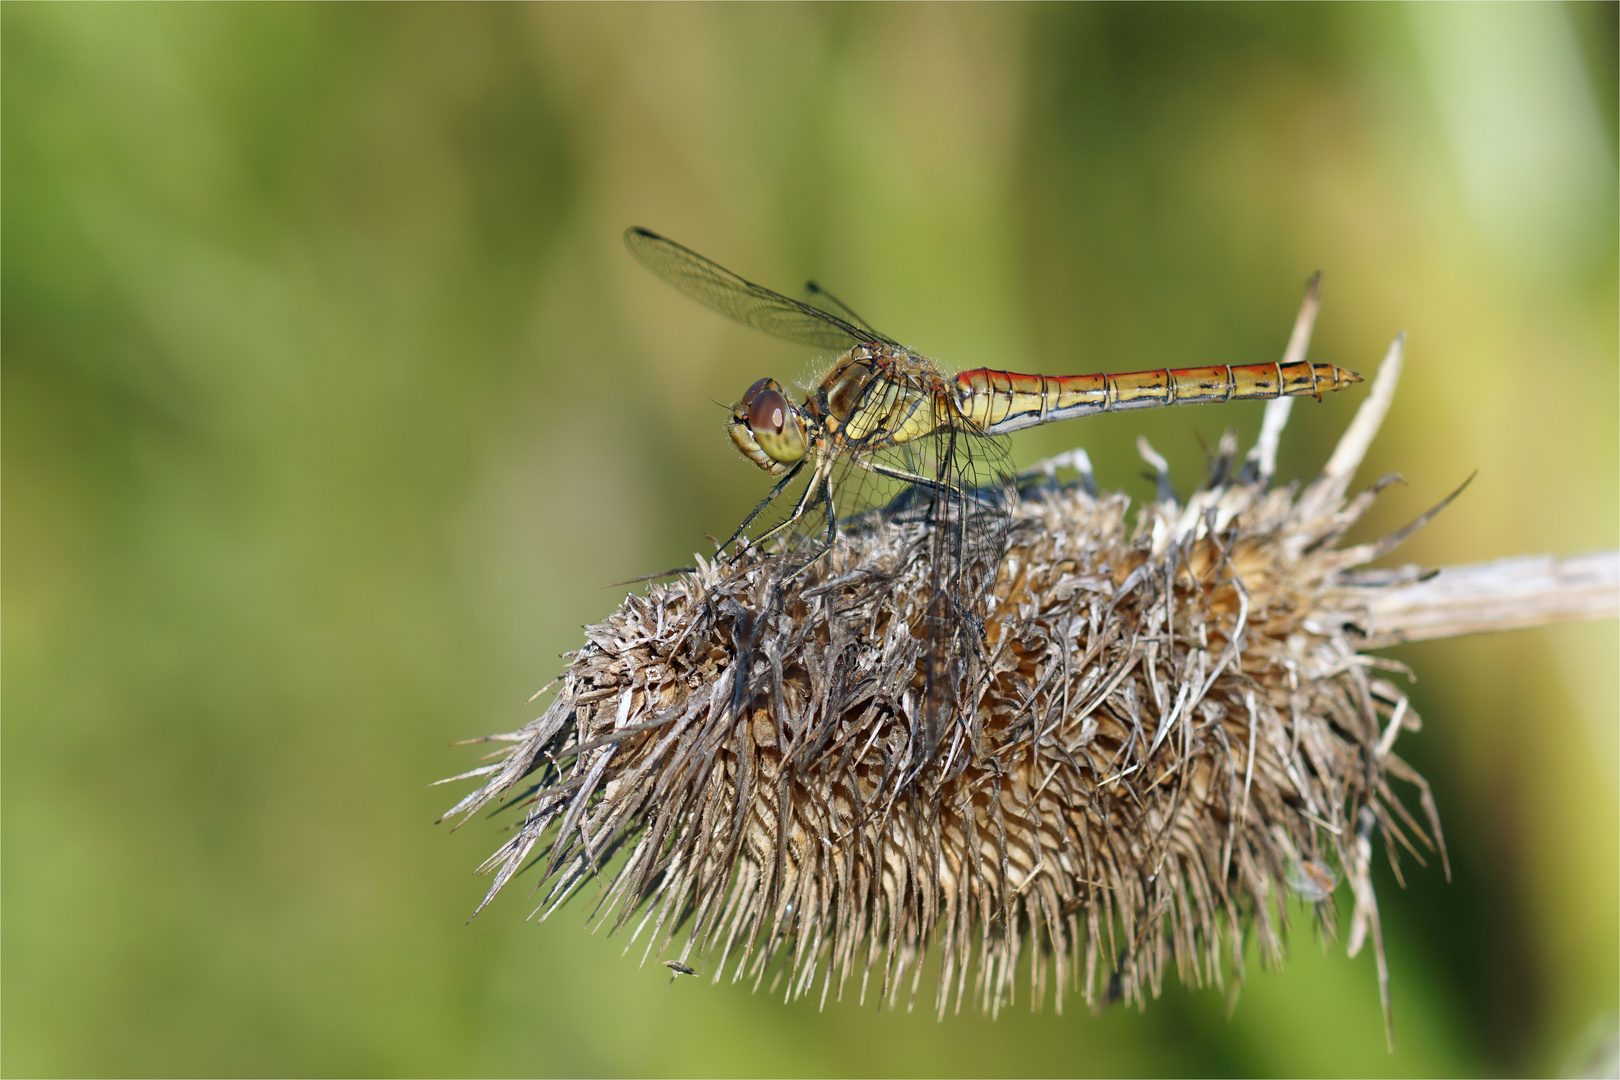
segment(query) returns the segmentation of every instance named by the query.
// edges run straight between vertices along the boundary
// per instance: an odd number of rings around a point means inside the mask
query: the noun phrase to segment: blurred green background
[[[816,358],[698,309],[631,261],[619,233],[642,223],[785,292],[814,275],[889,333],[948,364],[1060,372],[1271,360],[1280,354],[1308,273],[1326,272],[1314,357],[1370,373],[1396,331],[1409,332],[1409,369],[1362,480],[1400,470],[1359,537],[1401,526],[1478,469],[1468,493],[1397,554],[1432,565],[1615,546],[1617,529],[1616,6],[796,6],[7,5],[0,10],[3,189],[3,1070],[24,1074],[852,1074],[1524,1074],[1565,1070],[1613,1021],[1620,971],[1615,624],[1592,624],[1403,648],[1426,729],[1399,746],[1434,782],[1455,874],[1408,866],[1405,891],[1383,878],[1399,1050],[1386,1054],[1372,962],[1298,933],[1284,973],[1250,972],[1229,1019],[1222,993],[1172,988],[1148,1009],[952,1017],[780,1000],[638,967],[618,939],[584,933],[584,903],[539,926],[520,885],[464,926],[486,883],[471,871],[500,839],[487,819],[454,833],[431,822],[465,790],[426,786],[475,762],[454,740],[519,726],[527,697],[624,593],[606,584],[680,563],[730,528],[767,484],[723,437],[720,408],[762,374],[803,382]],[[1022,434],[1019,463],[1083,443],[1105,486],[1150,495],[1131,443],[1145,432],[1189,490],[1224,427],[1254,435],[1259,404],[1104,417]],[[1315,471],[1363,393],[1297,405],[1281,458],[1284,476]]]

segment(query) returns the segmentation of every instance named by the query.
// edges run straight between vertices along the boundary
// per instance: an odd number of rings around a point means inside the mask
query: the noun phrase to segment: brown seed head
[[[487,902],[538,852],[546,916],[587,881],[602,883],[598,911],[663,956],[676,936],[712,970],[801,994],[877,993],[891,1003],[916,991],[928,950],[938,953],[937,1009],[970,1000],[994,1013],[1026,978],[1032,1004],[1077,988],[1091,1004],[1158,994],[1167,961],[1192,985],[1240,977],[1245,940],[1254,937],[1263,963],[1281,961],[1291,898],[1309,904],[1321,928],[1333,930],[1335,886],[1348,880],[1356,900],[1351,949],[1379,928],[1369,877],[1372,838],[1418,857],[1440,833],[1426,785],[1391,750],[1397,732],[1418,726],[1403,694],[1378,673],[1394,665],[1357,651],[1366,597],[1417,572],[1357,573],[1387,545],[1337,549],[1334,542],[1369,505],[1372,492],[1345,501],[1345,488],[1393,390],[1399,342],[1362,413],[1322,477],[1304,489],[1271,487],[1272,458],[1287,404],[1273,403],[1258,450],[1239,461],[1234,436],[1221,441],[1208,483],[1184,502],[1165,497],[1133,513],[1125,495],[1090,495],[1089,465],[1076,483],[1028,476],[985,611],[982,651],[951,692],[965,707],[919,773],[912,766],[922,725],[931,570],[916,530],[878,516],[796,577],[771,555],[697,569],[628,599],[573,654],[549,708],[519,732],[454,814],[520,799],[527,816],[485,867],[496,874]],[[1392,779],[1416,786],[1427,830],[1396,800]]]

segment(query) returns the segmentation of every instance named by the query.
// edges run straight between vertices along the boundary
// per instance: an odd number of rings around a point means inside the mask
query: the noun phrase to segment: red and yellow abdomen
[[[982,369],[963,372],[956,377],[955,400],[963,415],[988,434],[999,434],[1033,426],[1097,413],[1182,404],[1304,395],[1317,396],[1362,381],[1358,374],[1329,364],[1288,363],[1150,370],[1130,373],[1048,376]]]

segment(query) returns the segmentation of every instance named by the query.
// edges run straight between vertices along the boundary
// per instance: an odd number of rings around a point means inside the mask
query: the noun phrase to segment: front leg
[[[827,524],[824,542],[816,551],[808,556],[800,567],[788,576],[789,580],[804,572],[835,545],[837,536],[837,517],[830,479],[830,468],[821,478],[821,495],[826,514]]]
[[[737,552],[739,557],[744,551],[760,546],[792,526],[802,518],[813,503],[813,495],[830,491],[828,480],[832,465],[828,459],[817,457],[814,474],[789,517],[750,542]],[[749,517],[750,522],[763,508],[763,504]],[[798,465],[793,472],[798,472]]]
[[[803,468],[804,460],[800,459],[782,478],[772,489],[768,495],[749,513],[726,542],[720,545],[719,550],[723,552],[725,548],[736,542],[743,534],[747,528],[765,508],[773,503]],[[734,551],[733,561],[741,556],[753,544],[745,543]]]

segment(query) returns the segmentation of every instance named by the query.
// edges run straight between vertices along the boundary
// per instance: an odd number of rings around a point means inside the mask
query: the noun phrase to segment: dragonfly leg
[[[827,525],[827,534],[824,550],[830,550],[836,541],[837,535],[837,517],[829,475],[823,481],[823,500]]]
[[[858,464],[872,472],[885,477],[922,486],[939,492],[955,502],[956,505],[964,514],[969,503],[985,506],[994,505],[982,497],[962,487],[940,480],[873,462],[856,459]]]
[[[949,483],[877,463],[856,458],[856,463],[870,471],[888,478],[920,485],[939,491],[961,496],[965,494],[961,489]]]
[[[767,496],[749,513],[726,542],[720,545],[720,551],[738,541],[750,524],[770,505],[775,501],[802,469],[804,462],[802,460],[793,466],[773,488]],[[745,542],[734,551],[733,559],[739,556],[753,544]],[[793,515],[797,517],[798,511]]]
[[[835,545],[837,536],[837,518],[830,480],[830,470],[822,475],[820,484],[821,492],[821,501],[825,508],[827,526],[824,543],[806,558],[802,566],[791,575],[790,579],[806,570]]]
[[[828,479],[831,469],[830,461],[818,458],[815,472],[792,512],[787,518],[748,543],[737,552],[739,556],[743,551],[759,546],[789,528],[802,518],[813,503],[813,495],[829,489]],[[773,491],[771,496],[754,511],[744,523],[744,528],[771,501],[791,477],[791,473]],[[795,474],[802,465],[802,460],[793,470]]]
[[[956,505],[958,513],[965,517],[969,500],[979,502],[979,498],[965,490],[949,483],[880,464],[857,459],[859,464],[877,474],[893,479],[921,485],[944,494],[948,500],[960,500]],[[944,529],[946,537],[954,540],[956,564],[959,568],[966,562],[968,542],[968,532],[964,521],[958,521],[955,526]],[[979,639],[983,639],[983,620],[977,613],[970,610],[963,613],[977,626]]]

